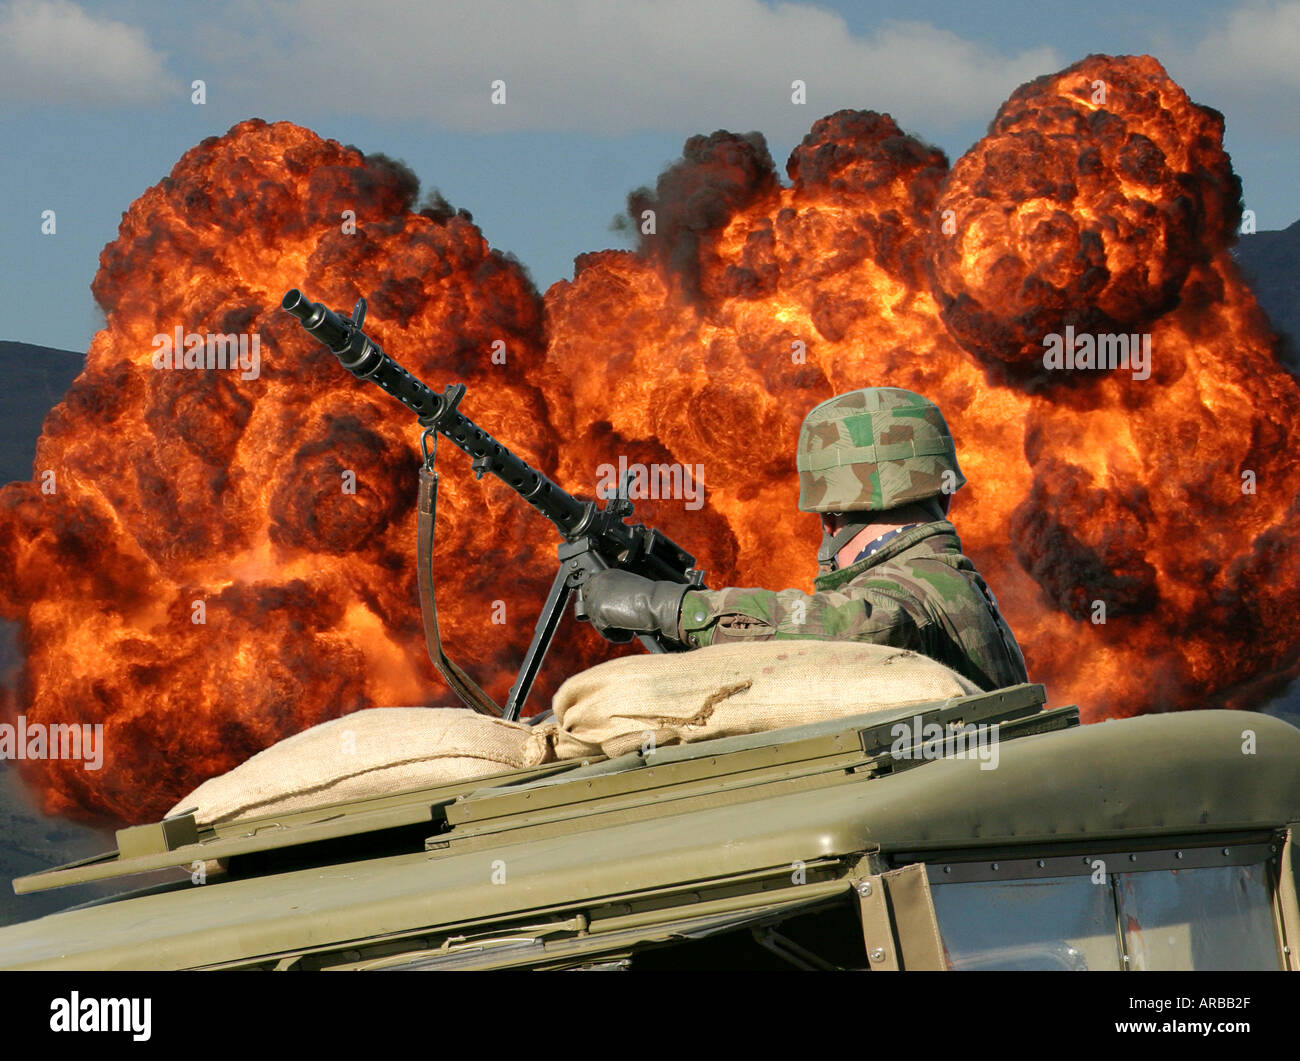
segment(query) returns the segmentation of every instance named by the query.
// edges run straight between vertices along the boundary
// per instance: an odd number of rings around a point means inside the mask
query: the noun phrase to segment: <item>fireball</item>
[[[81,375],[45,423],[31,480],[0,489],[0,614],[21,622],[27,660],[8,709],[32,722],[105,724],[104,768],[54,760],[24,764],[48,811],[117,822],[153,818],[187,790],[289,734],[361,707],[453,702],[423,652],[413,550],[418,428],[397,401],[346,374],[277,304],[293,286],[339,310],[368,298],[367,333],[429,385],[468,384],[462,411],[574,494],[592,498],[601,465],[626,461],[703,468],[704,507],[669,498],[639,502],[637,515],[695,552],[710,585],[811,586],[818,525],[796,509],[795,440],[803,414],[833,393],[869,385],[905,386],[937,401],[952,428],[969,485],[956,495],[951,515],[1054,704],[1080,703],[1086,721],[1149,711],[1252,703],[1296,674],[1300,572],[1292,453],[1300,390],[1276,359],[1276,339],[1228,254],[1240,213],[1240,186],[1222,147],[1223,116],[1193,103],[1151,58],[1093,56],[1015,91],[982,140],[954,165],[880,113],[846,110],[819,120],[788,160],[783,183],[759,135],[694,136],[654,189],[629,198],[632,218],[655,217],[636,250],[589,253],[542,297],[515,260],[489,247],[468,216],[439,204],[419,211],[415,178],[401,166],[284,123],[244,122],[191,150],[128,210],[92,288],[106,315]],[[554,529],[499,482],[474,480],[462,455],[448,445],[440,462],[438,605],[451,655],[502,701],[554,572]],[[1134,338],[1150,355],[1146,370],[1049,367],[1043,351],[1064,334]],[[564,625],[528,705],[538,711],[563,677],[614,652],[584,627]],[[216,339],[251,355],[223,368],[197,364]],[[192,343],[195,367],[159,354]]]

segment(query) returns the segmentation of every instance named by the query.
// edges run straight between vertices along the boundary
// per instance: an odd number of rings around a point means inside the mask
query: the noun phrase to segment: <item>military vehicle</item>
[[[0,967],[14,969],[1044,969],[1294,969],[1300,966],[1295,841],[1300,815],[1300,730],[1264,715],[1211,709],[1078,726],[1075,708],[1044,711],[1042,686],[1024,686],[806,726],[632,753],[613,759],[569,760],[449,785],[206,827],[188,814],[119,832],[118,851],[15,881],[18,892],[183,866],[184,879],[0,929]],[[972,725],[997,725],[997,769],[945,740]]]
[[[762,732],[555,762],[452,783],[210,825],[187,813],[119,831],[117,851],[16,880],[19,893],[182,867],[182,878],[0,929],[0,968],[15,969],[1021,969],[1300,969],[1295,840],[1300,821],[1300,730],[1265,715],[1216,709],[1153,715],[1081,726],[1077,706],[1048,710],[1042,685],[1020,685]],[[442,654],[431,593],[432,461],[422,471],[420,579],[430,653],[466,707],[517,718],[570,595],[580,612],[583,579],[611,565],[701,586],[690,555],[652,529],[625,524],[632,507],[620,496],[599,510],[566,494],[456,411],[463,386],[436,395],[392,362],[360,331],[365,304],[344,319],[290,291],[283,304],[362,378],[373,378],[416,412],[428,432],[443,433],[551,518],[565,538],[559,572],[505,710]]]

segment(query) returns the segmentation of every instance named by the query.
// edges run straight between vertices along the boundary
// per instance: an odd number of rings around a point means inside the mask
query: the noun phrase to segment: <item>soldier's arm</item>
[[[860,641],[924,651],[925,632],[930,622],[919,604],[900,589],[894,591],[884,582],[871,586],[807,594],[793,589],[779,591],[733,588],[714,591],[690,590],[684,596],[680,616],[680,640],[691,648],[713,644],[780,639],[808,639]]]

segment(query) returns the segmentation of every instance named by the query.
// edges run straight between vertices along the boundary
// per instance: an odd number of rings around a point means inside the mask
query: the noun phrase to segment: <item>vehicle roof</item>
[[[549,778],[519,771],[516,785],[482,784],[445,795],[424,821],[445,817],[444,830],[429,836],[430,849],[187,887],[62,912],[0,931],[0,968],[176,968],[219,965],[432,928],[565,914],[596,903],[607,918],[653,920],[631,898],[717,892],[709,911],[730,909],[714,885],[764,877],[774,882],[769,895],[737,891],[733,907],[808,901],[842,888],[847,869],[866,854],[1076,842],[1093,844],[1277,828],[1300,817],[1300,731],[1268,716],[1228,711],[1196,711],[1141,717],[1025,735],[1001,742],[996,770],[973,758],[945,758],[882,774],[872,767],[867,733],[879,731],[882,716],[864,716],[772,735],[728,739],[571,768]],[[811,868],[803,893],[781,885],[794,862]],[[161,855],[175,864],[209,856],[200,842]],[[430,806],[428,792],[357,814]],[[322,828],[307,812],[297,813],[296,829]],[[504,883],[491,883],[500,863]]]

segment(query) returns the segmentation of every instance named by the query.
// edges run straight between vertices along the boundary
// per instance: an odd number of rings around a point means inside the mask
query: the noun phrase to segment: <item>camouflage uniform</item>
[[[856,640],[908,648],[936,658],[986,690],[1027,681],[1023,657],[984,580],[964,554],[952,523],[941,519],[907,530],[842,570],[835,570],[835,556],[862,527],[878,520],[877,513],[907,505],[937,506],[939,496],[964,486],[951,436],[939,408],[919,395],[899,388],[868,388],[837,396],[812,409],[801,428],[797,461],[801,490],[799,508],[808,512],[845,514],[846,525],[834,535],[827,533],[819,556],[822,566],[812,596],[797,590],[729,589],[685,593],[676,636],[689,647],[746,640],[791,639]]]
[[[686,592],[679,622],[679,639],[693,647],[723,643],[777,639],[854,640],[909,648],[942,662],[986,690],[1028,681],[1023,657],[984,580],[964,554],[952,523],[946,521],[930,522],[899,535],[876,552],[843,569],[819,575],[811,596],[798,590],[730,589]]]

